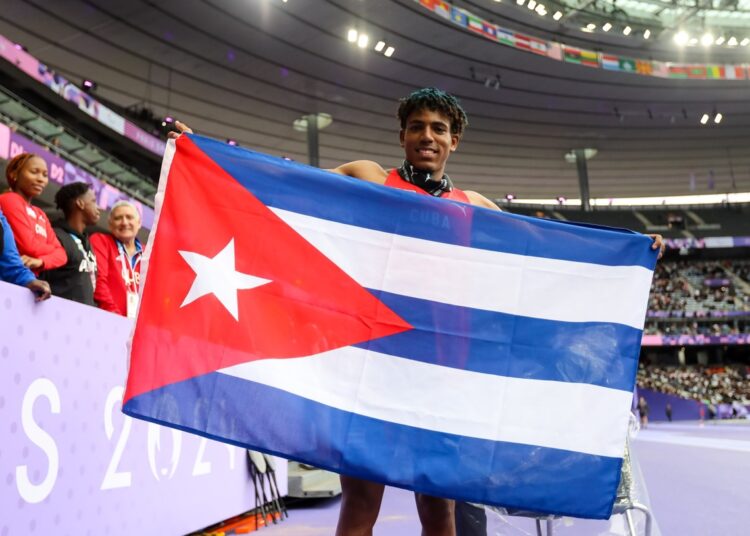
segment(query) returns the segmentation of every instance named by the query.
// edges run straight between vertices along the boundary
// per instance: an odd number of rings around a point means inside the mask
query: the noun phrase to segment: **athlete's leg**
[[[377,519],[381,504],[384,490],[383,484],[341,475],[342,497],[336,536],[372,536],[372,529]]]
[[[415,493],[415,498],[418,512],[422,526],[422,536],[455,536],[455,523],[454,514],[455,502],[451,500]]]

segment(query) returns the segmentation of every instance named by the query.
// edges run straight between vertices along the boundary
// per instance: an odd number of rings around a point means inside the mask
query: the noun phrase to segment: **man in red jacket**
[[[125,201],[119,201],[112,207],[109,218],[110,233],[96,233],[91,236],[90,241],[96,257],[97,269],[96,286],[94,298],[100,308],[131,318],[135,317],[140,279],[140,264],[142,252],[142,246],[137,236],[141,226],[140,214],[132,203]]]

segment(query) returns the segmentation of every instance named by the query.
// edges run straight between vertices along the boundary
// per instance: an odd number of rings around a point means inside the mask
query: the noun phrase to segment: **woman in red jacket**
[[[94,298],[98,306],[105,310],[129,317],[134,318],[137,306],[140,277],[140,264],[142,247],[137,235],[141,227],[140,214],[132,203],[125,201],[118,201],[111,209],[109,220],[110,233],[95,233],[89,239],[96,257],[97,271]]]
[[[16,243],[24,265],[31,269],[35,274],[62,266],[67,262],[67,255],[58,240],[45,213],[37,207],[31,205],[32,199],[40,195],[49,182],[46,162],[38,156],[30,153],[23,153],[11,159],[6,168],[6,178],[11,191],[0,195],[0,207],[12,228]]]

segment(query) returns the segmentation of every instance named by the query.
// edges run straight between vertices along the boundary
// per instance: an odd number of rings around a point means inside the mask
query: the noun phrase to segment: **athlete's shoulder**
[[[469,200],[470,204],[494,210],[502,211],[496,204],[486,197],[479,193],[474,191],[469,190],[465,190],[464,192]]]
[[[350,162],[329,170],[336,173],[371,182],[381,184],[385,183],[388,173],[381,165],[373,161],[365,160],[359,160]]]

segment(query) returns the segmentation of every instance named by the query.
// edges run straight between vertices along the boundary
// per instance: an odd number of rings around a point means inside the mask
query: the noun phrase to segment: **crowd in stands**
[[[31,203],[48,185],[48,172],[46,162],[35,154],[23,153],[11,159],[6,168],[6,178],[9,191],[0,194],[0,280],[28,287],[36,296],[38,302],[53,295],[104,309],[125,316],[134,317],[137,303],[142,247],[137,237],[140,227],[140,215],[136,207],[127,201],[120,201],[111,208],[108,224],[110,233],[95,233],[89,236],[87,228],[97,223],[100,217],[94,193],[87,183],[76,182],[65,185],[55,194],[55,202],[64,217],[52,223],[43,211]]]
[[[664,393],[712,404],[728,404],[739,403],[743,405],[750,404],[750,371],[744,366],[731,367],[727,366],[711,367],[661,367],[652,366],[639,368],[637,382],[639,388],[645,388]]]
[[[750,260],[684,260],[660,263],[655,270],[644,333],[648,335],[699,335],[714,336],[746,334],[750,333],[750,324],[741,318],[750,316]],[[684,322],[665,321],[667,319],[686,319]],[[694,321],[708,318],[712,321]]]

